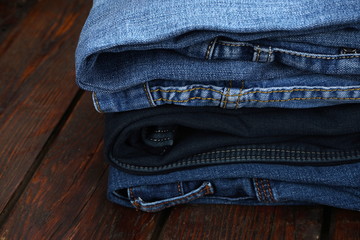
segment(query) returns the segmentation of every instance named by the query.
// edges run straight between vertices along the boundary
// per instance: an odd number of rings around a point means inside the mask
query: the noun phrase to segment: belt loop
[[[206,60],[210,60],[213,54],[214,49],[218,39],[217,36],[213,41],[212,40],[208,46],[205,57]]]
[[[273,50],[272,49],[270,45],[268,48],[262,48],[258,45],[256,46],[254,46],[254,52],[253,56],[252,61],[256,62],[260,62],[264,63],[269,62],[273,62],[274,60]]]

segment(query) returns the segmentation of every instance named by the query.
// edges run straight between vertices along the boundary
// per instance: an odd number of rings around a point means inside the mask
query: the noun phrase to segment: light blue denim
[[[189,57],[189,61],[204,58],[220,65],[226,60],[225,64],[229,65],[229,60],[242,65],[238,74],[240,80],[226,80],[208,81],[202,80],[202,82],[194,81],[153,80],[140,85],[112,93],[99,91],[93,93],[93,98],[96,109],[100,112],[116,112],[156,106],[164,104],[175,104],[187,106],[218,106],[224,108],[234,109],[242,107],[269,107],[302,108],[326,106],[344,103],[360,102],[360,54],[340,54],[335,52],[342,49],[336,48],[323,47],[292,43],[291,47],[298,51],[275,47],[276,45],[269,46],[265,49],[246,42],[233,42],[216,39],[212,41],[176,50]],[[284,42],[276,43],[272,44],[285,45]],[[311,51],[315,51],[323,53],[308,53]]]
[[[206,204],[230,204],[253,205],[300,205],[319,204],[360,211],[360,163],[347,164],[331,166],[296,166],[276,164],[243,164],[226,164],[179,171],[163,174],[144,176],[139,176],[126,173],[114,168],[110,167],[108,194],[110,200],[123,206],[136,208],[143,211],[154,212],[176,205],[189,203]]]
[[[247,107],[316,107],[358,101],[360,68],[360,6],[357,0],[332,1],[298,1],[232,0],[212,1],[206,0],[184,1],[147,1],[142,3],[109,0],[95,1],[80,38],[76,54],[77,82],[81,88],[94,92],[93,98],[97,111],[110,112],[124,111],[166,104],[177,104],[195,106],[219,106],[228,108]]]

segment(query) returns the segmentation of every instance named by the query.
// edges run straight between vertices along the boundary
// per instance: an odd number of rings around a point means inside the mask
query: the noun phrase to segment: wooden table
[[[360,239],[360,213],[322,206],[274,207],[255,207],[212,205],[202,206],[196,205],[180,206],[153,214],[141,212],[119,206],[106,200],[107,167],[103,158],[103,116],[95,111],[92,105],[90,95],[82,91],[75,85],[74,62],[74,53],[81,28],[91,7],[91,2],[83,0],[0,0],[0,172],[0,240],[27,239],[188,239],[340,239],[348,240]]]

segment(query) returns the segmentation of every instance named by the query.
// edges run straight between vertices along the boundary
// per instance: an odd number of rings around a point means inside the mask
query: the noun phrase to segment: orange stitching
[[[312,98],[293,98],[285,100],[263,100],[265,101],[259,100],[248,100],[246,101],[266,102],[283,102],[297,100],[360,100],[360,98],[329,98],[318,97],[314,97]]]
[[[206,191],[205,195],[208,195],[213,193],[213,192],[208,184],[207,186],[206,184],[205,189],[206,187]]]
[[[297,91],[304,92],[326,92],[343,91],[356,91],[360,90],[360,88],[351,88],[349,89],[301,89],[283,90],[279,90],[265,91],[261,91],[261,90],[244,93],[243,95],[257,93],[262,93],[266,94],[271,93],[288,92],[290,92],[288,93]]]
[[[311,98],[294,98],[283,100],[252,100],[250,99],[243,102],[253,102],[251,101],[260,102],[283,102],[297,100],[360,100],[360,98],[336,98],[334,97],[332,98],[315,97]],[[173,100],[164,98],[160,98],[153,101],[161,101],[180,102],[187,102],[196,99],[203,100],[207,100],[220,101],[222,100],[212,98],[194,97],[191,98],[183,100]],[[236,101],[226,101],[229,103],[236,103]]]
[[[239,91],[239,96],[237,97],[235,109],[239,108],[238,107],[239,102],[240,98],[241,93],[242,94],[244,87],[244,80],[242,80],[242,85]]]
[[[265,188],[263,181],[263,179],[259,179],[261,182],[261,190],[263,191],[265,198],[265,202],[269,202],[268,197],[266,193]]]
[[[232,87],[232,80],[230,80],[229,83],[229,88],[227,90],[227,96],[225,97],[224,104],[223,108],[226,108],[228,98],[230,91],[230,90]]]
[[[197,90],[206,90],[216,92],[224,96],[233,97],[237,96],[241,96],[256,93],[262,93],[266,94],[273,93],[286,92],[288,93],[297,91],[304,92],[330,92],[340,91],[341,92],[352,91],[356,91],[360,90],[360,88],[340,89],[339,88],[335,89],[318,89],[320,88],[314,89],[302,89],[282,90],[262,91],[261,90],[248,92],[241,94],[227,95],[220,91],[209,88],[208,88],[196,87],[198,88],[193,88],[185,90],[165,90],[159,89],[151,90],[151,92],[158,92],[156,91],[165,92],[179,92],[179,93],[183,92],[187,92]]]
[[[260,199],[260,201],[263,201],[262,193],[261,193],[258,182],[258,179],[254,178],[255,183],[258,195]]]
[[[188,102],[188,101],[196,99],[207,100],[220,101],[219,99],[209,98],[198,97],[194,97],[184,100],[174,100],[162,98],[160,98],[153,101],[163,101],[178,102]]]
[[[273,201],[275,201],[275,198],[274,198],[272,190],[269,179],[266,179],[266,183],[268,188],[269,196],[270,194],[270,199]]]

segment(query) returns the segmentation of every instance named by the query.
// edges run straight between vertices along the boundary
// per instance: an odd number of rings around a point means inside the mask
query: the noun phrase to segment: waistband
[[[180,82],[164,80],[157,80],[138,86],[115,93],[97,92],[93,92],[92,97],[95,109],[99,112],[119,112],[154,107],[169,104],[185,106],[192,106],[203,107],[208,106],[224,108],[228,109],[276,107],[281,108],[311,108],[329,106],[348,103],[360,103],[360,82],[356,80],[350,80],[343,77],[337,77],[310,75],[307,75],[270,81],[245,81],[237,82],[229,80],[229,81],[206,82],[202,84],[198,84],[186,81]]]

